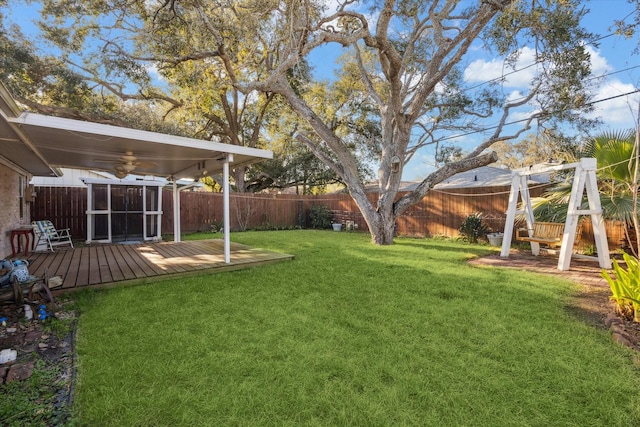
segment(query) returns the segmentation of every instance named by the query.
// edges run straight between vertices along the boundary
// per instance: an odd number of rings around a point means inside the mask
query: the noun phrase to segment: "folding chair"
[[[50,220],[40,220],[38,221],[33,221],[32,223],[37,240],[36,250],[49,250],[54,251],[54,247],[64,245],[68,245],[73,249],[73,245],[70,234],[69,229],[56,229]]]

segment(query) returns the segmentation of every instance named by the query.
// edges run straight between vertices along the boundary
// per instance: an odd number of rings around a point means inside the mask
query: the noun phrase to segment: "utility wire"
[[[592,76],[586,79],[585,80],[585,81],[589,81],[597,79],[601,79],[616,74],[629,71],[638,68],[640,68],[640,64],[638,65],[632,66],[622,70],[614,71],[607,73],[595,76]],[[519,98],[515,98],[510,101],[515,102],[525,98],[527,96],[523,96]]]
[[[501,125],[496,125],[494,126],[488,127],[481,130],[476,130],[465,133],[459,134],[454,135],[438,139],[438,141],[444,141],[454,139],[465,136],[472,135],[485,132],[489,130],[497,129]],[[636,89],[626,93],[613,96],[590,102],[584,105],[590,106],[595,104],[630,95],[640,92],[640,89]],[[528,121],[531,118],[527,118],[505,123],[503,126],[506,126],[520,123]]]
[[[542,59],[538,59],[531,64],[504,74],[498,77],[477,84],[465,89],[468,90],[472,90],[479,87],[490,83],[495,82],[502,80],[511,75],[518,73],[541,63],[545,61]],[[617,35],[614,33],[609,33],[608,35],[602,36],[590,41],[585,42],[583,45],[594,45],[598,42],[610,37]],[[632,27],[636,27],[640,24],[633,24]],[[608,75],[608,73],[600,77],[604,77]],[[629,69],[637,68],[639,66],[636,66]],[[596,76],[591,78],[597,78]],[[622,20],[627,18],[629,15]]]

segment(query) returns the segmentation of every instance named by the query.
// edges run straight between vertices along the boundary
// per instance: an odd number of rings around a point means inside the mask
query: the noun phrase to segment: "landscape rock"
[[[15,361],[17,357],[17,351],[12,349],[4,349],[0,351],[0,364],[4,364]]]
[[[32,331],[28,332],[27,332],[25,336],[25,340],[30,341],[35,341],[41,339],[42,336],[41,331],[37,330]]]
[[[617,343],[624,346],[629,347],[633,347],[632,343],[624,336],[622,334],[618,333],[613,333],[612,336],[612,340]]]
[[[24,364],[15,365],[10,368],[5,381],[7,383],[14,381],[18,381],[26,379],[31,377],[35,363],[36,362],[32,361]]]
[[[605,324],[607,327],[611,327],[614,324],[621,324],[622,322],[620,318],[616,315],[614,313],[610,313],[606,316],[605,320]]]

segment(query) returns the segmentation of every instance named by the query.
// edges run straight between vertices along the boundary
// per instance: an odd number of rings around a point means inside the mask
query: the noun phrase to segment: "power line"
[[[530,64],[518,69],[512,71],[495,78],[482,82],[470,87],[466,88],[466,90],[472,90],[479,87],[490,83],[499,81],[504,79],[509,76],[520,72],[544,62],[544,59],[539,59]],[[617,35],[614,33],[609,33],[608,35],[602,36],[590,41],[585,42],[582,46],[589,45],[594,45],[598,42],[610,37]],[[639,67],[640,65],[619,71],[621,72],[626,71]],[[606,74],[599,76],[600,77],[605,77],[611,74],[614,74],[618,72],[614,72]],[[633,24],[632,27],[636,27],[640,24]],[[632,14],[628,14],[623,20],[629,16]],[[599,78],[597,77],[591,77],[594,78]]]
[[[622,70],[614,71],[596,76],[592,76],[586,79],[585,80],[585,81],[589,81],[597,79],[601,79],[612,75],[629,71],[638,68],[640,68],[640,64],[638,65],[632,66]],[[522,99],[526,98],[526,96],[523,96],[519,98],[515,98],[510,101],[515,102],[516,102]]]
[[[439,139],[438,141],[444,141],[461,137],[485,132],[489,130],[497,129],[501,125],[497,125],[489,127],[480,130],[476,130]],[[631,95],[640,92],[640,89],[635,89],[635,90],[622,94],[616,95],[598,100],[592,101],[584,105],[591,106],[598,103],[608,101],[614,99]],[[530,120],[530,118],[527,118],[505,123],[505,124],[501,126],[506,126],[521,123]]]

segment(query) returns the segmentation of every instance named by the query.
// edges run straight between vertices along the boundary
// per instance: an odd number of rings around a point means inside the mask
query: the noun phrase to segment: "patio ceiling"
[[[76,169],[114,171],[116,166],[123,164],[122,157],[131,152],[141,166],[136,167],[134,174],[159,176],[171,179],[194,178],[221,173],[226,155],[232,154],[231,168],[247,165],[274,157],[271,151],[138,130],[19,111],[6,96],[0,96],[3,100],[0,104],[0,156],[15,164],[34,176],[60,176],[59,168],[72,168]]]

